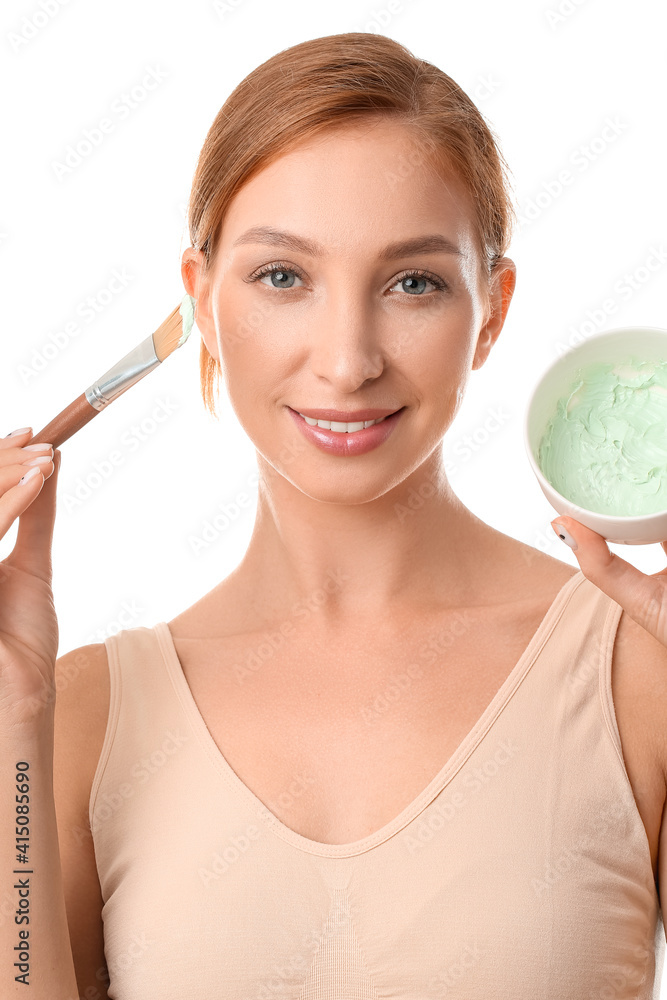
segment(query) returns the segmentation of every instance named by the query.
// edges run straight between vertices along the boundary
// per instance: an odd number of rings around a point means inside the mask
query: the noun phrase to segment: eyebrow
[[[259,243],[277,246],[303,253],[313,257],[325,255],[325,250],[321,245],[314,241],[290,232],[275,229],[269,226],[255,226],[246,231],[234,241],[233,246],[255,243]],[[380,251],[378,256],[381,261],[389,261],[414,254],[443,252],[464,257],[463,251],[450,240],[441,234],[429,234],[391,243]]]

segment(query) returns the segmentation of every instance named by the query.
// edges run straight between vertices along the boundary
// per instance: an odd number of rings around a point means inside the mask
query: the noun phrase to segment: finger
[[[20,433],[12,432],[4,437],[0,437],[0,450],[17,447],[22,447],[32,439],[32,427],[20,428]]]
[[[573,551],[582,572],[593,584],[615,601],[639,624],[654,634],[658,614],[663,602],[664,587],[655,577],[647,575],[616,554],[611,552],[603,536],[568,516],[560,515],[551,524],[558,535],[559,524],[563,526],[576,545]]]
[[[25,482],[19,485],[16,471],[13,477],[13,485],[3,485],[0,495],[0,538],[4,537],[13,523],[28,507],[41,490],[44,479],[40,469],[39,474],[33,474],[29,479],[25,479],[30,469],[23,467]]]
[[[51,550],[56,512],[56,490],[61,457],[59,450],[54,448],[54,471],[44,482],[42,487],[31,504],[20,516],[16,544],[7,561],[13,566],[24,570],[50,583],[52,578],[52,569]],[[28,484],[15,489],[27,488]]]

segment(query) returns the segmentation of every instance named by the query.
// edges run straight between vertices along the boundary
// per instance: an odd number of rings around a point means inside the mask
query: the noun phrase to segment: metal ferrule
[[[152,335],[150,335],[89,387],[85,391],[85,396],[90,405],[97,410],[101,410],[109,403],[115,399],[161,363],[156,354]]]

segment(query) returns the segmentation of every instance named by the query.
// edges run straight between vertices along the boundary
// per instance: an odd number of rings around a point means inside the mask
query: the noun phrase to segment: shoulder
[[[110,701],[110,685],[107,653],[104,642],[77,647],[58,658],[55,669],[54,756],[54,776],[59,785],[61,796],[70,799],[72,807],[83,811],[82,819],[87,823],[88,801],[94,775],[104,741]]]
[[[667,783],[667,648],[624,611],[620,615],[614,643],[612,666],[612,694],[619,724],[622,715],[627,733],[632,733],[635,740],[643,744],[645,751],[653,763],[660,766],[664,783]]]
[[[110,691],[107,655],[104,642],[79,647],[57,658],[55,672],[54,753],[54,796],[63,887],[68,925],[77,982],[85,985],[85,996],[94,995],[99,1000],[107,997],[106,985],[108,977],[104,948],[104,933],[102,915],[103,902],[88,814],[90,793],[106,730]]]

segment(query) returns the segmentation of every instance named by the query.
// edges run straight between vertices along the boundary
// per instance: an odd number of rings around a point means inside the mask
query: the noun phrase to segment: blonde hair
[[[206,136],[195,170],[188,206],[188,227],[192,246],[205,254],[205,270],[213,265],[222,222],[230,202],[242,185],[270,162],[311,137],[330,129],[381,117],[399,121],[413,129],[417,143],[438,164],[453,171],[463,183],[474,207],[477,241],[488,277],[508,249],[516,216],[512,202],[508,167],[492,130],[468,95],[436,65],[417,57],[394,39],[373,33],[349,32],[308,40],[281,51],[257,67],[241,81],[223,104]],[[221,369],[202,341],[200,351],[201,392],[205,407],[215,416],[215,388]]]

